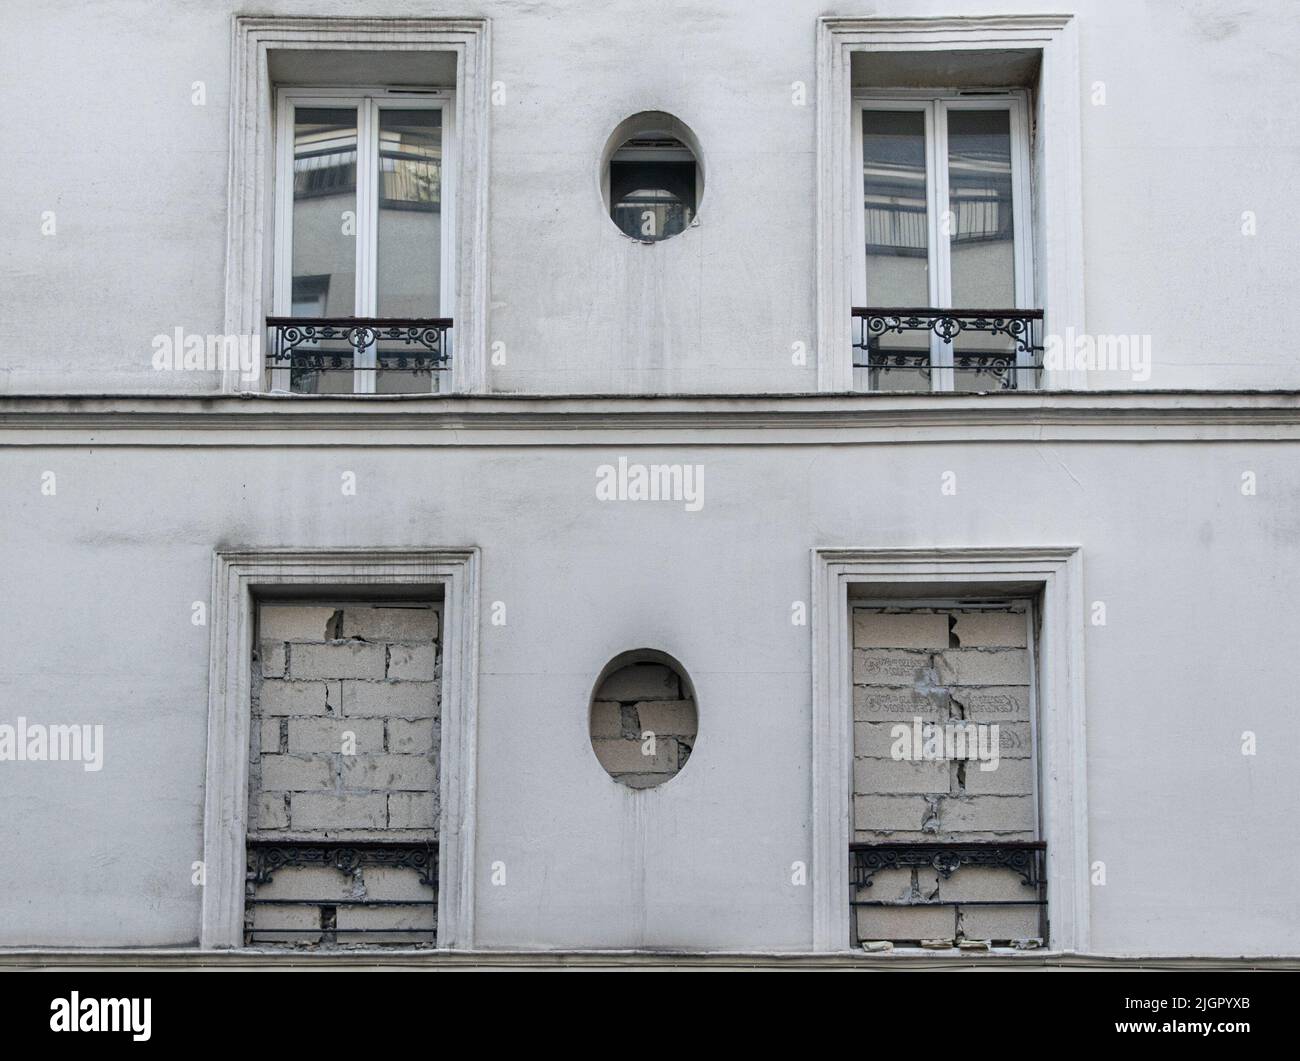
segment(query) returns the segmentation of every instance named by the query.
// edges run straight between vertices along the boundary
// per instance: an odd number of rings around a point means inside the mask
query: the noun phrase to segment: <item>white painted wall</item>
[[[790,625],[790,602],[808,599],[811,547],[1081,543],[1087,601],[1105,600],[1109,624],[1086,629],[1090,857],[1107,862],[1108,885],[1092,889],[1094,949],[1128,953],[1295,953],[1300,947],[1292,901],[1298,856],[1280,840],[1300,790],[1289,755],[1294,708],[1281,690],[1300,630],[1290,569],[1300,518],[1293,446],[1261,443],[1027,443],[876,445],[412,448],[244,448],[233,434],[221,445],[187,447],[176,431],[146,450],[87,447],[9,451],[2,466],[9,556],[0,618],[5,716],[106,725],[106,768],[89,775],[74,764],[0,764],[6,858],[0,861],[0,943],[15,944],[186,944],[198,937],[199,893],[189,882],[191,861],[201,856],[208,630],[190,625],[190,602],[208,599],[212,547],[237,543],[350,546],[479,544],[483,551],[477,866],[477,941],[484,946],[660,946],[803,949],[811,942],[810,889],[789,886],[790,865],[810,851],[810,630]],[[634,794],[610,780],[594,757],[586,729],[588,698],[601,668],[620,651],[656,647],[683,661],[698,692],[699,737],[687,769],[663,788]],[[603,503],[595,499],[596,466],[619,456],[705,465],[706,507],[692,514],[673,504]],[[57,470],[58,496],[42,497],[37,486],[42,470]],[[1260,496],[1240,494],[1242,469],[1258,473]],[[340,496],[341,470],[357,472],[358,496]],[[1240,755],[1244,729],[1258,734],[1259,756]],[[957,472],[958,496],[940,495],[942,471]],[[507,887],[489,886],[494,861],[507,864]],[[507,626],[486,621],[496,600],[507,603]]]
[[[0,16],[9,59],[0,71],[4,116],[6,194],[0,204],[6,251],[0,263],[0,326],[11,339],[0,353],[0,391],[211,390],[216,381],[201,374],[161,377],[150,369],[151,339],[178,326],[203,334],[223,328],[231,13],[323,15],[481,15],[492,19],[492,79],[505,83],[506,103],[491,111],[490,340],[506,342],[510,363],[488,372],[494,391],[814,391],[816,365],[790,365],[791,342],[813,343],[815,104],[792,106],[791,82],[815,86],[815,20],[826,13],[913,16],[1033,12],[1060,7],[1021,0],[891,0],[826,7],[814,2],[504,2],[480,0],[449,6],[402,0],[275,0],[254,4],[104,0],[93,5],[56,0],[39,6],[6,5]],[[1081,65],[1084,253],[1088,329],[1094,333],[1151,334],[1156,367],[1145,387],[1292,388],[1300,381],[1296,360],[1267,324],[1292,298],[1300,223],[1290,206],[1292,177],[1300,165],[1300,109],[1293,105],[1300,12],[1290,0],[1259,0],[1231,12],[1211,0],[1076,0]],[[681,117],[700,138],[707,177],[700,227],[653,247],[624,240],[603,212],[596,170],[607,135],[628,114],[657,107]],[[1242,213],[1257,213],[1258,235],[1241,235]],[[190,104],[194,81],[206,82],[207,106]],[[44,211],[56,212],[57,236],[40,234]],[[1095,82],[1105,82],[1106,105],[1091,105]]]
[[[1091,889],[1093,950],[1114,953],[1300,953],[1294,898],[1300,855],[1282,840],[1299,795],[1287,674],[1300,634],[1293,569],[1300,511],[1294,431],[1221,428],[1211,441],[1174,441],[1137,427],[1127,441],[1055,440],[1047,428],[992,442],[981,429],[938,443],[905,427],[849,438],[828,426],[773,445],[756,432],[641,433],[627,443],[559,432],[539,446],[465,436],[450,446],[357,433],[193,432],[184,420],[123,436],[102,427],[46,437],[28,427],[1,437],[0,720],[104,723],[107,765],[92,775],[71,764],[0,764],[0,946],[181,946],[198,940],[200,901],[190,864],[201,857],[209,630],[191,625],[191,602],[209,600],[212,550],[220,546],[481,546],[484,608],[504,600],[509,624],[481,629],[476,941],[482,946],[808,949],[812,936],[811,890],[790,886],[790,865],[811,851],[811,650],[808,628],[790,626],[790,602],[810,599],[809,550],[818,547],[1081,545],[1087,600],[1105,600],[1110,623],[1086,632],[1090,857],[1107,862],[1107,886]],[[817,368],[790,365],[790,343],[814,338],[814,108],[790,105],[791,81],[814,82],[815,3],[476,2],[446,12],[492,17],[493,74],[508,96],[491,114],[491,339],[508,343],[509,364],[488,374],[494,391],[814,391]],[[0,390],[17,393],[213,391],[215,376],[151,371],[153,335],[223,327],[231,13],[357,14],[342,0],[227,5],[136,1],[5,6],[0,87],[7,194],[0,198]],[[1104,80],[1107,105],[1083,107],[1085,266],[1090,330],[1153,335],[1156,388],[1298,388],[1300,367],[1269,331],[1297,282],[1292,184],[1300,157],[1294,57],[1300,38],[1294,4],[1260,1],[1231,14],[1211,2],[1078,2],[1082,92]],[[613,783],[593,757],[585,724],[592,683],[612,656],[637,647],[659,648],[683,662],[698,692],[699,740],[684,772],[663,788],[634,794]],[[700,136],[708,178],[699,227],[654,247],[627,242],[603,213],[595,164],[611,128],[646,108],[674,112]],[[597,503],[596,466],[619,457],[705,465],[706,507]],[[897,1],[836,7],[844,14],[988,14],[985,0]],[[366,13],[429,16],[443,5],[376,1]],[[1240,235],[1242,210],[1258,212],[1259,235]],[[1242,730],[1258,734],[1259,755],[1240,755]],[[358,473],[357,497],[340,495],[343,470]],[[939,493],[944,470],[957,471],[958,496]],[[1241,495],[1244,470],[1258,474],[1259,495]],[[40,235],[44,210],[57,213],[57,236]],[[488,883],[494,861],[507,864],[507,886]],[[58,495],[41,495],[42,472],[57,473]],[[207,82],[207,106],[190,105],[195,80]],[[1044,6],[1000,0],[1006,12]]]

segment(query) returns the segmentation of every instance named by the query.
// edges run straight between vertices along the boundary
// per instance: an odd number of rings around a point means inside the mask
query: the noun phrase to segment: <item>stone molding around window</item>
[[[426,549],[241,549],[218,550],[213,557],[210,631],[209,710],[203,856],[205,869],[200,946],[205,949],[241,947],[243,931],[251,710],[251,657],[256,594],[292,588],[326,593],[344,587],[442,587],[444,628],[441,706],[438,945],[442,949],[467,949],[473,946],[473,871],[478,632],[479,550],[472,548]]]
[[[818,389],[824,391],[849,391],[853,386],[851,310],[854,210],[861,210],[861,196],[853,191],[851,61],[856,52],[1039,51],[1042,64],[1035,96],[1033,157],[1035,290],[1046,315],[1043,334],[1065,334],[1068,327],[1084,333],[1083,255],[1081,193],[1081,127],[1077,28],[1073,15],[1023,15],[923,18],[821,17],[817,31],[817,160],[816,257]],[[1042,389],[1083,388],[1086,384],[1083,372],[1045,372]]]
[[[1037,683],[1039,704],[1040,838],[1047,842],[1047,889],[1051,952],[1085,952],[1089,946],[1089,902],[1082,555],[1078,546],[1001,548],[861,549],[815,549],[812,554],[813,699],[812,762],[813,816],[813,950],[843,951],[850,947],[849,843],[852,837],[851,804],[853,737],[850,589],[889,591],[891,598],[902,587],[916,586],[916,596],[930,597],[942,585],[944,597],[961,597],[964,585],[982,596],[1038,594],[1040,622]]]
[[[226,277],[225,334],[264,336],[265,319],[272,305],[274,210],[274,108],[268,54],[275,50],[395,52],[452,52],[456,55],[455,120],[457,143],[453,181],[458,199],[455,219],[456,291],[447,315],[454,319],[454,354],[451,371],[451,390],[462,393],[482,392],[486,382],[488,283],[487,254],[488,142],[490,47],[487,19],[400,19],[237,16],[235,20],[232,47],[230,149]],[[223,391],[230,393],[248,389],[237,368],[223,373]]]

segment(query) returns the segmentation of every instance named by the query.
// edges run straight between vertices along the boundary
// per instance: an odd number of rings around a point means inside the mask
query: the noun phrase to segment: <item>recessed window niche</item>
[[[661,112],[644,112],[626,119],[611,134],[601,160],[602,191],[606,211],[621,233],[639,242],[654,243],[676,236],[696,222],[699,202],[703,193],[703,170],[698,142],[693,132],[675,117]]]
[[[694,746],[699,724],[694,689],[679,662],[661,652],[645,649],[619,655],[605,667],[595,685],[589,715],[590,740],[598,762],[616,782],[637,789],[652,788],[671,780],[685,766]]]

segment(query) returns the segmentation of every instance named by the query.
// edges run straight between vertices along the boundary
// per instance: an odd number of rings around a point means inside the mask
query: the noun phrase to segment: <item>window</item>
[[[623,654],[607,665],[596,685],[589,711],[589,725],[592,748],[599,763],[616,783],[635,789],[651,789],[670,781],[683,769],[694,748],[698,730],[696,699],[691,682],[679,664],[664,653],[646,649]]]
[[[696,222],[704,185],[700,146],[693,132],[680,119],[662,112],[642,112],[622,121],[608,138],[601,160],[601,187],[606,211],[621,233],[641,243],[652,244],[680,234]]]
[[[1081,550],[1073,546],[916,549],[818,548],[814,554],[813,602],[812,847],[817,873],[813,879],[813,948],[822,952],[849,947],[860,891],[875,892],[863,878],[870,865],[853,850],[857,844],[894,842],[871,833],[920,833],[893,838],[900,843],[943,842],[942,832],[1001,840],[1016,860],[1036,850],[1051,916],[1045,940],[1055,950],[1083,950],[1089,947],[1089,865],[1083,669],[1084,616]],[[907,791],[894,774],[934,771],[924,756],[916,763],[894,760],[892,725],[915,723],[905,696],[925,697],[937,723],[952,720],[953,689],[971,721],[1000,724],[1000,766],[987,772],[967,762],[965,790],[953,788],[953,757],[947,757],[948,789]],[[952,888],[979,890],[979,863],[969,863],[951,873]],[[1026,690],[1034,771],[1024,768],[1025,712],[1021,706]],[[912,939],[892,929],[860,925],[864,939]],[[1027,899],[1033,891],[1016,876],[997,885]],[[862,728],[867,722],[886,722],[884,747]],[[984,818],[985,808],[960,806],[970,796],[1004,813]],[[887,624],[859,616],[863,612],[904,616]],[[904,681],[912,673],[933,671],[919,687]],[[871,796],[893,797],[896,807],[877,805]],[[1004,616],[983,623],[964,612]],[[966,906],[985,906],[967,890]],[[962,934],[971,939],[976,929],[967,921]],[[1017,621],[1004,617],[1023,605]],[[946,721],[942,691],[949,693]],[[914,920],[931,917],[926,906]],[[1015,753],[1008,742],[1018,729]],[[863,782],[886,790],[867,792]]]
[[[452,113],[449,90],[419,92],[295,89],[279,93],[276,261],[272,320],[272,389],[307,393],[390,393],[435,391],[450,359],[448,307],[452,304],[454,261],[451,181]]]
[[[257,607],[258,634],[252,667],[247,862],[244,935],[246,945],[287,944],[318,947],[354,944],[434,945],[437,941],[441,631],[441,610],[438,602],[262,602]]]
[[[677,139],[637,138],[626,143],[615,153],[610,163],[611,217],[622,232],[635,239],[654,241],[668,238],[683,231],[694,219],[696,208],[696,163],[689,149]]]
[[[921,98],[910,95],[859,97],[855,110],[862,171],[859,254],[854,303],[857,386],[873,390],[982,390],[1034,386],[1038,312],[1033,305],[1032,242],[1029,229],[1029,148],[1025,98],[1019,91]]]
[[[1045,845],[1039,839],[1037,737],[1031,601],[862,605],[852,608],[853,739],[851,875],[854,943],[1041,946],[1046,940]]]

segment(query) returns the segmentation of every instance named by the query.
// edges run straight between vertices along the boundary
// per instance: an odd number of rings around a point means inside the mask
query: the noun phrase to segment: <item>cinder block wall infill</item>
[[[1036,795],[1028,621],[1024,604],[997,609],[896,609],[856,607],[853,616],[853,694],[854,716],[853,813],[854,840],[872,842],[1019,841],[1037,839]],[[974,940],[1021,944],[1041,937],[1038,907],[959,905],[963,902],[1036,898],[1014,870],[966,865],[946,878],[934,868],[887,868],[874,873],[870,888],[857,888],[854,898],[890,904],[855,908],[857,940],[907,943]],[[984,726],[986,738],[997,725],[996,766],[970,758],[925,758],[909,737],[900,744],[901,725],[915,733],[918,719],[923,726],[974,723]]]
[[[416,945],[436,940],[436,891],[400,860],[397,845],[436,844],[439,806],[440,610],[437,603],[265,603],[260,604],[252,682],[249,814],[250,871],[247,891],[246,942],[308,946],[355,943]],[[324,854],[304,856],[276,868],[268,881],[254,880],[254,848],[261,843],[273,858],[317,846]],[[356,862],[339,853],[339,845],[389,845],[389,850]]]

